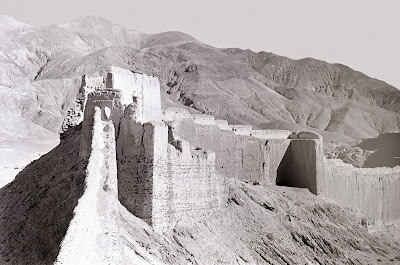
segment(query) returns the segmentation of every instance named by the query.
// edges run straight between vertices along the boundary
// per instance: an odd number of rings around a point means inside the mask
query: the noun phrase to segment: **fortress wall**
[[[216,124],[221,129],[219,130],[231,131],[231,129],[228,124],[228,121],[224,120],[217,120],[219,119],[215,120]]]
[[[80,156],[84,157],[88,157],[91,151],[93,121],[95,106],[100,107],[102,119],[109,119],[115,124],[119,124],[120,119],[122,115],[122,107],[120,103],[120,96],[118,91],[114,90],[102,90],[100,91],[95,91],[88,94],[87,97],[86,104],[84,112],[84,118],[82,122],[82,130],[80,148]],[[118,135],[120,129],[116,125],[116,132]],[[106,109],[108,110],[106,114]]]
[[[400,169],[398,169],[397,172],[388,173],[383,176],[380,181],[382,184],[382,193],[383,204],[382,202],[383,208],[381,218],[382,221],[386,222],[395,220],[400,218],[400,191],[399,193],[400,187]]]
[[[235,138],[236,142],[235,145],[235,156],[236,174],[231,176],[244,181],[259,181],[263,180],[264,169],[265,165],[264,159],[265,141],[257,139],[253,137],[249,136],[241,136],[236,135]]]
[[[88,98],[88,94],[96,90],[97,89],[105,88],[105,84],[104,79],[102,76],[90,76],[84,75],[82,76],[81,87],[79,93],[78,98],[82,98],[83,100],[81,107],[81,109],[83,112],[86,105],[86,102]]]
[[[235,134],[231,131],[220,131],[220,137],[217,145],[214,145],[215,149],[210,149],[216,152],[216,169],[218,173],[224,176],[229,178],[236,177],[237,173],[236,168],[237,168],[236,157],[236,150],[235,152],[236,144],[236,138]]]
[[[216,151],[221,149],[221,131],[218,126],[214,125],[201,125],[196,123],[191,119],[179,119],[169,123],[172,133],[173,137],[178,140],[182,140],[189,141],[191,145],[195,148],[201,148],[204,150],[214,150]]]
[[[261,139],[288,139],[288,136],[292,133],[291,131],[283,130],[252,130],[250,133],[250,135]]]
[[[120,133],[118,137],[117,144],[118,178],[118,198],[122,204],[132,213],[136,216],[146,221],[151,225],[152,215],[153,174],[154,166],[154,144],[155,138],[153,125],[149,124],[143,124],[137,123],[134,116],[127,115],[122,118],[120,126]]]
[[[218,125],[203,125],[195,123],[190,119],[183,119],[181,120],[176,120],[170,124],[171,130],[175,138],[190,142],[189,143],[194,149],[207,150],[213,150],[216,154],[216,164],[217,172],[228,177],[236,177],[238,165],[236,165],[239,150],[238,152],[236,149],[236,137],[233,131],[221,131]]]
[[[162,116],[161,108],[160,85],[158,80],[155,76],[150,76],[139,73],[134,73],[128,70],[116,67],[108,67],[107,69],[106,88],[113,88],[121,91],[121,104],[126,105],[136,102],[138,107],[137,120],[143,122],[155,120],[161,120]]]
[[[176,119],[182,119],[186,118],[193,119],[193,117],[188,110],[179,108],[172,107],[168,107],[170,108],[163,109],[162,113],[163,115],[163,119],[164,121],[168,121],[170,122]]]
[[[189,141],[192,147],[204,150],[213,150],[216,154],[216,164],[217,172],[227,177],[232,177],[247,181],[264,181],[275,184],[279,165],[285,154],[291,140],[287,139],[292,132],[284,130],[272,130],[268,131],[256,130],[251,130],[251,126],[237,125],[228,125],[227,121],[223,120],[215,120],[215,126],[212,118],[208,119],[209,115],[197,115],[195,119],[185,110],[179,111],[173,108],[164,110],[164,119],[167,119],[175,138]],[[312,133],[308,136],[302,133],[300,137],[319,139],[318,135]],[[298,133],[291,137],[298,139]]]
[[[92,128],[93,134],[90,154],[86,171],[86,177],[85,181],[86,187],[83,194],[74,210],[74,216],[70,223],[68,230],[61,244],[61,248],[55,264],[108,264],[121,262],[122,250],[118,247],[120,238],[118,225],[119,221],[117,193],[117,167],[115,157],[115,148],[114,127],[111,121],[103,116],[103,110],[96,106],[94,111]]]
[[[223,121],[218,121],[216,125],[207,125],[195,123],[192,119],[183,118],[175,120],[169,124],[175,138],[189,141],[190,145],[195,148],[214,151],[216,155],[216,159],[215,163],[217,172],[227,177],[232,177],[247,181],[266,181],[275,183],[278,166],[285,153],[290,140],[286,139],[271,139],[267,140],[259,137],[250,136],[251,132],[251,127],[247,126],[240,126],[235,128],[244,129],[238,133],[238,131],[232,131],[232,127],[229,127],[230,130],[221,130],[221,126],[227,126]],[[289,133],[285,131],[278,134],[280,138]]]
[[[192,117],[194,118],[194,122],[197,124],[206,125],[216,125],[216,124],[214,116],[210,115],[202,114],[193,114]]]
[[[264,179],[267,183],[275,185],[276,183],[278,168],[290,144],[291,140],[287,139],[271,139],[266,141],[266,148],[264,156]]]
[[[323,177],[324,173],[323,157],[322,141],[317,139],[313,140],[295,139],[296,140],[291,140],[287,150],[280,164],[279,164],[276,182],[277,185],[281,185],[295,187],[308,188],[313,194],[319,194],[317,187],[317,182],[319,178]]]
[[[169,142],[164,145],[165,153],[156,156],[156,160],[157,166],[154,171],[153,212],[153,226],[156,231],[165,231],[171,228],[179,220],[184,220],[188,221],[203,217],[212,216],[221,206],[226,197],[224,188],[223,177],[216,173],[215,164],[215,153],[210,151],[194,150],[187,141],[171,142],[176,140],[169,136]],[[168,133],[165,126],[157,126],[155,130],[160,130],[163,134]],[[164,143],[156,143],[157,146]]]
[[[250,135],[250,134],[252,130],[252,126],[250,125],[229,125],[229,126],[233,132],[234,131],[236,135]]]
[[[385,222],[395,220],[400,218],[400,193],[398,192],[400,188],[400,167],[392,168],[375,168],[371,169],[355,168],[351,165],[343,163],[341,160],[331,159],[325,161],[325,175],[321,176],[318,189],[322,192],[318,193],[334,200],[339,204],[343,206],[360,209],[374,219]]]
[[[93,117],[95,107],[100,108],[100,117],[116,125],[117,150],[116,154],[118,166],[118,199],[130,212],[144,220],[158,231],[164,231],[180,219],[190,219],[202,216],[210,216],[220,207],[226,196],[223,177],[233,177],[246,181],[288,184],[308,188],[316,194],[317,179],[323,170],[320,164],[322,152],[322,139],[318,134],[296,133],[288,135],[289,131],[264,131],[252,130],[251,126],[243,125],[229,125],[225,120],[215,120],[213,116],[201,114],[192,115],[186,110],[168,109],[161,112],[158,79],[114,67],[110,67],[107,74],[106,83],[107,88],[89,93],[82,132],[81,156],[87,157],[91,155]]]
[[[148,223],[157,231],[162,232],[173,226],[175,222],[183,218],[190,219],[209,215],[221,206],[224,190],[222,177],[216,173],[215,164],[215,153],[201,150],[194,150],[187,141],[174,139],[172,133],[164,123],[156,122],[141,124],[135,122],[133,118],[123,117],[121,125],[121,131],[117,143],[118,176],[119,200],[128,210]]]
[[[83,75],[82,78],[82,87],[86,87],[93,90],[95,89],[104,88],[104,78],[101,76],[91,76]]]

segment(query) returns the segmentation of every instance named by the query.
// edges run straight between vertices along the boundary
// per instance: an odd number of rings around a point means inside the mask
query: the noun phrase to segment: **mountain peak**
[[[5,15],[0,15],[0,30],[13,30],[22,27],[30,27],[32,26],[28,24],[17,20],[15,18]]]
[[[88,15],[74,20],[71,22],[88,23],[101,23],[114,24],[114,23],[110,21],[103,18],[103,17],[92,15]]]
[[[70,22],[65,23],[59,26],[66,28],[81,29],[87,29],[89,28],[94,29],[92,28],[99,29],[106,29],[116,27],[121,27],[122,29],[122,26],[114,23],[99,16],[94,16],[92,15],[79,18]]]
[[[91,34],[104,36],[107,38],[113,38],[116,34],[119,35],[122,31],[125,34],[137,34],[142,32],[134,30],[128,29],[123,26],[116,23],[110,21],[99,16],[90,15],[83,17],[77,19],[60,25],[63,28],[75,32],[87,34],[87,33]]]

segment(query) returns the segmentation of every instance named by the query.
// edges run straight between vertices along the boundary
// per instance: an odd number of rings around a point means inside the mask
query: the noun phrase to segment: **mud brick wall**
[[[343,163],[341,160],[331,159],[325,161],[325,175],[320,178],[319,186],[320,194],[334,200],[343,206],[359,209],[376,220],[386,222],[395,220],[400,218],[400,167],[390,168],[355,168],[351,165]]]
[[[319,178],[323,177],[324,171],[322,144],[321,140],[317,139],[294,139],[296,140],[291,140],[287,150],[278,168],[276,183],[277,185],[281,185],[294,187],[307,188],[314,194],[318,194],[317,183]]]
[[[118,137],[117,144],[118,184],[118,197],[120,201],[130,212],[151,224],[152,216],[153,173],[154,165],[154,128],[149,124],[141,124],[136,122],[133,118],[128,116],[122,119],[120,127],[120,133]]]
[[[216,156],[216,169],[218,173],[228,177],[237,178],[246,181],[266,181],[274,184],[277,176],[277,169],[282,159],[291,140],[286,139],[288,134],[285,130],[280,134],[276,134],[278,139],[266,139],[265,135],[261,134],[258,130],[255,135],[263,135],[259,137],[250,135],[252,131],[248,130],[247,135],[241,131],[239,133],[233,132],[229,126],[229,130],[221,130],[219,125],[210,125],[204,124],[204,120],[200,123],[195,123],[193,119],[187,118],[182,118],[169,123],[176,138],[188,141],[194,147],[204,150],[211,150],[215,152]]]
[[[188,142],[175,140],[169,133],[168,127],[162,123],[149,123],[141,124],[125,116],[121,121],[120,134],[117,141],[118,178],[118,196],[121,203],[131,212],[153,226],[158,231],[163,231],[179,220],[207,216],[220,207],[223,200],[224,193],[223,178],[215,172],[215,153],[192,149]]]

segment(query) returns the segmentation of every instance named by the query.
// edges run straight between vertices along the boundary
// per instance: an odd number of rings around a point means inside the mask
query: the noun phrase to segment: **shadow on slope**
[[[371,151],[375,151],[368,156],[364,163],[364,167],[394,167],[400,164],[400,133],[389,133],[380,135],[376,138],[371,138],[365,140],[356,146],[364,150]]]
[[[58,255],[60,243],[64,237],[73,215],[73,211],[84,190],[84,165],[79,156],[80,126],[69,129],[61,135],[61,143],[51,151],[29,165],[17,175],[14,181],[0,189],[0,264],[52,264]]]

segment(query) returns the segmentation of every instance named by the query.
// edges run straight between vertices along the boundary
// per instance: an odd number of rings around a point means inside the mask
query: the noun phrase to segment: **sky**
[[[144,0],[140,1],[130,0],[70,0],[66,1],[48,0],[0,0],[0,13],[35,26],[41,26],[53,24],[61,24],[88,15],[100,16],[115,23],[147,33],[170,31],[182,31],[209,45],[222,48],[233,47],[270,52],[295,59],[310,57],[333,63],[341,63],[370,76],[384,81],[400,89],[400,1],[396,0],[334,0],[273,0],[249,0],[245,1],[227,0],[203,0],[199,1],[181,0]]]

